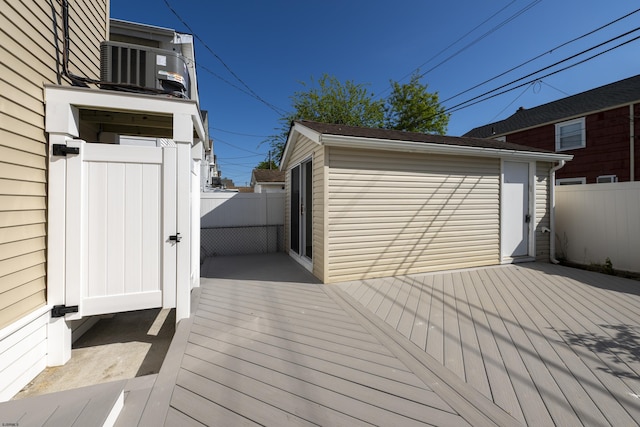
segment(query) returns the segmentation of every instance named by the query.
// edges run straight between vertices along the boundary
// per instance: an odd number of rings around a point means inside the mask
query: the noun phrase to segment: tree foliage
[[[401,84],[397,82],[391,82],[393,90],[386,101],[385,110],[385,128],[412,132],[445,134],[449,119],[449,115],[445,113],[445,107],[440,105],[438,93],[431,93],[427,91],[427,85],[419,82],[420,74],[414,73],[411,78],[409,83]]]
[[[286,119],[296,120],[303,119],[326,123],[345,124],[343,125],[370,127],[381,127],[384,122],[384,101],[373,101],[373,94],[369,94],[364,84],[357,84],[352,81],[346,81],[343,85],[336,77],[325,74],[318,81],[316,87],[311,87],[305,91],[296,91],[292,97],[292,105],[294,112]],[[303,86],[308,87],[304,82]]]
[[[271,160],[266,160],[259,162],[255,169],[258,169],[277,170],[278,166],[275,161]]]
[[[375,128],[385,128],[416,132],[445,134],[449,117],[444,111],[444,107],[439,104],[437,93],[429,93],[426,86],[420,83],[417,72],[411,78],[410,82],[405,84],[391,81],[392,91],[388,98],[376,100],[373,94],[369,92],[364,84],[359,84],[349,80],[343,83],[333,76],[325,74],[315,82],[312,77],[311,84],[302,83],[304,89],[296,92],[291,96],[293,112],[280,118],[278,132],[266,140],[270,144],[271,154],[275,153],[275,158],[280,160],[287,138],[291,123],[296,120],[310,120],[320,122]]]

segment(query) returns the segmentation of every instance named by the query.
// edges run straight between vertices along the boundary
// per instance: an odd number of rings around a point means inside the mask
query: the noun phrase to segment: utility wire
[[[399,83],[411,75],[416,71],[419,71],[419,69],[432,61],[446,51],[461,41],[472,33],[495,17],[516,2],[518,0],[513,0],[502,8],[480,23],[453,42],[441,50],[426,61],[416,67],[410,72],[403,76],[399,81]]]
[[[492,93],[521,80],[522,80],[534,74],[550,68],[551,66],[544,68],[512,82],[494,89],[483,94],[449,108],[439,114],[448,114],[453,113],[485,101],[533,83],[539,80],[546,78],[587,62],[595,58],[638,40],[640,36],[634,38],[621,43],[615,46],[598,53],[565,67],[536,78],[500,92]],[[587,51],[594,50],[591,48],[567,59],[573,58]],[[629,33],[637,31],[640,27],[629,32]],[[556,65],[567,60],[563,60],[553,65]],[[619,36],[611,40],[614,40],[622,36]],[[606,42],[599,45],[600,46],[609,42]]]
[[[625,15],[599,27],[573,39],[565,42],[520,64],[505,71],[470,88],[456,94],[442,101],[443,104],[475,89],[499,78],[520,68],[552,52],[591,35],[625,19],[639,12],[640,12],[640,8],[633,11]]]
[[[199,62],[195,64],[195,65],[210,74],[222,81],[228,85],[249,96],[253,98],[254,96],[253,94],[246,90],[240,87],[221,76],[210,69],[202,65]]]
[[[214,143],[218,143],[218,142],[232,147],[239,150],[258,155],[258,154],[262,155],[266,155],[266,153],[260,153],[246,149],[228,142],[219,138],[215,138],[217,139],[214,139]]]
[[[513,84],[526,79],[549,69],[576,58],[586,53],[596,49],[611,42],[619,39],[640,30],[640,26],[627,32],[612,38],[604,42],[598,44],[566,58],[528,74],[520,78],[507,83],[461,103],[455,105],[449,108],[451,110],[473,101],[491,93],[500,90]],[[544,78],[543,76],[538,79]]]
[[[261,97],[230,68],[222,58],[211,49],[205,41],[201,39],[185,21],[181,17],[170,4],[168,0],[164,0],[164,3],[175,16],[190,32],[224,67],[234,78],[244,86],[251,95],[253,97],[274,111],[280,116],[284,116],[286,112],[270,103]]]
[[[469,48],[479,42],[504,26],[515,19],[534,7],[543,0],[534,0],[528,4],[524,7],[491,29],[475,39],[451,55],[428,70],[418,76],[421,78],[427,74],[436,69]]]
[[[570,94],[558,88],[553,86],[542,80],[539,80],[540,83],[545,85],[567,96],[571,96]]]
[[[228,156],[219,157],[217,158],[224,160],[230,160],[247,159],[255,157],[261,157],[265,155],[266,154],[256,154],[252,155],[243,156],[235,157],[226,157]]]
[[[528,91],[537,81],[526,87],[525,88],[521,93],[506,106],[492,118],[489,122],[491,123],[495,121],[497,117],[498,117],[506,110],[512,105]]]
[[[261,138],[267,138],[270,136],[266,135],[260,135],[243,133],[232,131],[214,127],[210,127],[210,129],[215,130],[226,133],[231,134],[243,136]]]

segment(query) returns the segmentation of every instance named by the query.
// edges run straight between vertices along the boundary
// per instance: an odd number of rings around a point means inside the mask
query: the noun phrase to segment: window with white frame
[[[603,176],[598,176],[596,182],[599,183],[613,183],[618,182],[617,176],[615,175],[601,175]]]
[[[562,151],[574,149],[583,148],[586,146],[586,140],[585,117],[555,124],[556,151]]]
[[[555,181],[556,185],[577,185],[586,184],[586,177],[579,177],[575,178],[566,178],[556,179]]]

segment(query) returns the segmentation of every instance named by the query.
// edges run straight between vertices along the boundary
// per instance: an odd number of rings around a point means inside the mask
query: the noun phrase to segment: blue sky
[[[336,76],[339,80],[367,84],[367,88],[377,96],[387,96],[390,80],[401,80],[418,68],[427,74],[420,80],[443,101],[543,53],[541,58],[487,84],[444,103],[449,108],[640,26],[640,12],[563,48],[550,51],[557,46],[632,12],[640,6],[628,0],[463,0],[435,2],[426,0],[323,0],[252,0],[167,0],[180,17],[207,46],[196,40],[196,62],[217,75],[198,67],[201,108],[209,111],[211,135],[224,177],[232,178],[237,185],[249,184],[251,168],[266,157],[269,147],[261,142],[279,126],[278,114],[261,102],[228,84],[242,85],[207,48],[211,49],[260,97],[282,110],[290,110],[290,95],[302,88],[301,83],[326,73]],[[453,113],[449,121],[448,135],[461,135],[474,127],[506,118],[521,106],[529,108],[640,73],[640,39],[572,68],[492,99]],[[111,17],[190,32],[162,0],[111,0]],[[524,83],[640,35],[637,31],[566,63],[529,78]]]

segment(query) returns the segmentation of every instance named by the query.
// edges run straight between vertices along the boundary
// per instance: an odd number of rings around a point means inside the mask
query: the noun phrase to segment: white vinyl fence
[[[621,183],[556,186],[556,249],[557,257],[562,257],[572,262],[588,265],[592,263],[603,264],[608,257],[614,269],[636,272],[640,272],[640,182],[625,182]]]
[[[247,193],[215,192],[213,193],[201,193],[201,257],[210,256],[249,254],[278,252],[283,250],[285,193]]]

